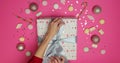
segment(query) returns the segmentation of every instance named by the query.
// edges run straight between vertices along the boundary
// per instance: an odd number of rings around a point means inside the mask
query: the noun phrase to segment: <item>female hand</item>
[[[55,56],[54,57],[50,57],[50,62],[48,63],[64,63],[65,62],[65,58],[63,56],[59,57]]]
[[[51,37],[49,38],[53,38],[55,34],[59,31],[60,28],[64,23],[61,18],[56,18],[52,21],[51,21],[48,27],[48,32],[47,30],[46,36]]]

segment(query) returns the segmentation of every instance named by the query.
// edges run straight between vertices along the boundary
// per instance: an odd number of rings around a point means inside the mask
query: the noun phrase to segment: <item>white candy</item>
[[[45,6],[47,5],[47,1],[45,0],[43,2],[42,0],[42,5]]]
[[[18,25],[17,23],[16,29],[20,29],[22,26],[22,24],[20,22]]]
[[[106,50],[101,50],[100,52],[101,54],[105,54],[106,52]]]
[[[88,47],[84,47],[83,51],[85,52],[89,52],[89,48]]]
[[[32,30],[33,29],[33,25],[31,24],[29,24],[28,27],[29,30]]]
[[[59,5],[55,3],[54,5],[54,9],[58,9],[59,7]]]
[[[23,36],[19,38],[20,43],[21,42],[24,42],[25,38]]]
[[[28,14],[30,14],[31,10],[30,12],[30,9],[25,9],[25,13]]]
[[[27,56],[31,56],[31,52],[29,51],[27,51],[25,55]]]
[[[42,15],[42,12],[39,12],[35,15],[38,17]]]
[[[87,15],[88,19],[94,21],[95,19],[93,16],[89,15]]]
[[[99,29],[98,31],[102,36],[104,33],[105,32],[101,29]]]

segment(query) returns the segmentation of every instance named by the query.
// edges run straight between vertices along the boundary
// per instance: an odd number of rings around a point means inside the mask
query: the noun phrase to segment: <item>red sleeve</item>
[[[43,59],[41,58],[39,58],[35,56],[31,57],[33,58],[27,63],[42,63]]]

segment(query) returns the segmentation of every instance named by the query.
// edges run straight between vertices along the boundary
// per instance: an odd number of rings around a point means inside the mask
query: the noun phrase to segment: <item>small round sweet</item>
[[[94,5],[96,6],[93,6],[92,10],[94,14],[98,14],[101,13],[102,9],[99,5]]]
[[[16,47],[18,51],[22,51],[26,48],[25,47],[24,43],[18,43]]]
[[[70,5],[68,8],[69,11],[73,11],[74,10],[73,6]]]
[[[98,44],[100,41],[100,37],[97,35],[93,35],[91,36],[91,40],[94,44]]]
[[[25,40],[24,36],[21,36],[19,39],[20,42],[24,42]]]
[[[25,9],[25,13],[28,14],[30,14],[31,10],[30,12],[30,9]]]
[[[55,8],[53,9],[58,9],[59,7],[59,6],[56,2],[53,7]]]
[[[101,55],[102,53],[102,55],[106,53],[106,50],[102,49],[100,52]]]
[[[102,26],[105,22],[105,20],[104,19],[100,19],[99,22]]]
[[[28,27],[29,30],[32,30],[33,29],[33,25],[31,24],[29,24]]]
[[[32,2],[29,6],[29,9],[34,12],[38,10],[38,5],[36,3]]]
[[[45,0],[43,0],[42,3],[43,6],[46,6],[47,5],[47,1]]]
[[[31,56],[32,53],[29,51],[28,51],[24,54],[27,56]]]
[[[89,52],[89,48],[88,47],[84,47],[83,50],[85,52]]]

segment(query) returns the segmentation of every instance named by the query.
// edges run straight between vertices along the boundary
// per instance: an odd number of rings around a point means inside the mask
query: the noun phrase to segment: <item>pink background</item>
[[[1,0],[0,3],[0,42],[0,63],[25,63],[32,57],[26,57],[25,54],[26,51],[31,51],[33,56],[37,48],[37,42],[36,23],[36,19],[35,14],[40,11],[42,12],[42,15],[40,15],[44,17],[49,16],[47,17],[54,16],[64,16],[68,17],[70,16],[74,16],[78,13],[81,8],[81,2],[84,0],[78,0],[80,4],[76,4],[75,1],[77,0],[68,0],[71,2],[64,5],[59,2],[59,0],[46,0],[48,1],[48,5],[46,6],[42,6],[41,1],[37,0]],[[72,63],[120,63],[120,59],[119,61],[120,55],[120,37],[119,39],[120,34],[119,23],[120,20],[118,16],[119,16],[119,10],[120,12],[119,3],[120,1],[118,0],[88,0],[88,5],[87,10],[88,8],[88,14],[91,14],[96,19],[94,24],[91,24],[84,27],[94,26],[94,25],[98,24],[99,28],[101,28],[104,30],[105,34],[103,36],[99,36],[101,37],[101,41],[98,45],[98,48],[94,49],[92,49],[91,46],[90,36],[85,35],[83,32],[83,28],[82,28],[80,23],[84,21],[80,20],[82,21],[78,21],[78,33],[77,48],[78,46],[77,53],[77,60],[73,61],[69,61]],[[29,4],[29,2],[34,2],[32,1],[37,2],[38,5],[39,3],[39,9],[35,12],[31,12],[31,14],[27,15],[24,11],[25,8],[28,8]],[[15,17],[17,16],[13,15],[16,14],[22,17],[26,18],[30,18],[34,19],[33,23],[34,27],[31,31],[27,27],[28,23],[21,20]],[[18,40],[20,36],[24,36],[25,38],[25,39],[24,43],[26,47],[24,51],[19,52],[16,48],[17,43],[19,43],[19,40]],[[102,8],[102,13],[98,14],[93,14],[91,10],[94,5],[96,5],[96,4],[101,6]],[[58,3],[61,8],[62,9],[56,10],[53,12],[52,13],[53,5],[54,3]],[[73,4],[73,7],[78,10],[76,11],[69,12],[67,9],[70,4]],[[83,47],[86,46],[87,46],[91,48],[90,50],[88,53],[84,53],[83,51]],[[103,25],[99,25],[98,21],[100,18],[104,18],[105,20],[105,24]],[[23,25],[21,29],[17,30],[16,27],[16,26],[18,23],[22,23]],[[106,54],[102,55],[100,53],[101,48],[106,50]],[[64,13],[66,10],[67,14]],[[84,15],[85,16],[87,16],[83,14],[81,17]],[[94,34],[93,32],[92,34]]]

